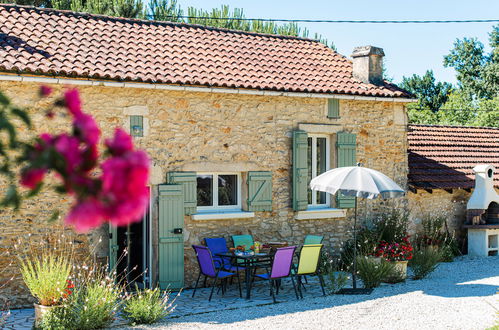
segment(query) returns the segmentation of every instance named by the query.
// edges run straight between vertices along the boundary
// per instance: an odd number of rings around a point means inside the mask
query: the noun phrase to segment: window
[[[330,143],[328,135],[308,135],[307,161],[308,169],[307,188],[311,180],[311,179],[327,171],[330,167]],[[308,204],[309,208],[320,207],[330,207],[330,195],[324,192],[314,191],[308,188]]]
[[[197,206],[198,210],[214,210],[223,209],[232,210],[241,209],[241,175],[238,173],[197,173]]]

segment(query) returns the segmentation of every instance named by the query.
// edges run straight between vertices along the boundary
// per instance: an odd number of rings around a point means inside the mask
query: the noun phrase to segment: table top
[[[227,253],[218,253],[214,254],[217,256],[224,257],[231,257],[243,259],[254,259],[267,258],[272,256],[271,254],[267,253],[259,253],[255,254],[239,255],[233,254],[229,252],[225,252]]]

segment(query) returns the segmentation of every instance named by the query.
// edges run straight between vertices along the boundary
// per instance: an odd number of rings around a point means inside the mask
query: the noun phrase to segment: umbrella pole
[[[352,276],[353,284],[353,289],[356,289],[357,287],[356,275],[357,273],[357,235],[356,231],[357,219],[357,197],[355,197],[355,202],[354,221],[353,233],[354,243],[354,251],[353,270]]]

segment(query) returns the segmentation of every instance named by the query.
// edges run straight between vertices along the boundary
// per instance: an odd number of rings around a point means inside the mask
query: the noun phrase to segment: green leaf
[[[60,213],[60,211],[59,210],[55,210],[52,214],[50,218],[48,220],[49,223],[52,223],[59,219]]]
[[[30,191],[27,195],[27,198],[30,198],[36,196],[41,190],[43,186],[43,182],[39,182],[36,187]]]
[[[9,122],[5,116],[0,116],[0,130],[5,130],[8,132],[9,136],[9,147],[11,148],[15,148],[17,144],[16,134],[16,130],[14,126]]]
[[[10,104],[10,100],[8,99],[6,95],[1,92],[0,93],[0,104],[4,105],[6,106]]]
[[[11,113],[15,116],[22,120],[30,129],[31,127],[31,120],[27,112],[24,110],[17,108],[12,108]]]
[[[14,207],[15,210],[18,210],[20,205],[21,199],[17,191],[17,186],[13,184],[10,184],[8,188],[4,198],[1,203],[2,206],[10,206]]]

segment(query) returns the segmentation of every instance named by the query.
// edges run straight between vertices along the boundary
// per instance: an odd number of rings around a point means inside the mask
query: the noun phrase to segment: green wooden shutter
[[[352,166],[356,165],[356,135],[352,133],[344,132],[337,132],[337,166],[339,167]],[[355,197],[345,196],[338,192],[337,197],[337,208],[353,208],[355,205]]]
[[[307,186],[308,162],[307,163],[308,135],[305,131],[297,130],[293,132],[293,164],[292,172],[293,176],[292,189],[293,194],[292,197],[292,206],[295,211],[306,210],[308,205]]]
[[[159,209],[158,234],[158,253],[159,263],[158,267],[159,285],[162,290],[168,289],[179,289],[183,287],[184,283],[184,246],[183,237],[184,215],[184,197],[182,185],[159,185],[159,201],[158,205]],[[180,233],[177,229],[181,229]]]
[[[328,112],[327,117],[330,118],[339,118],[340,114],[339,113],[339,100],[337,99],[328,99]]]
[[[247,203],[248,207],[248,211],[272,211],[272,172],[268,171],[260,171],[256,172],[248,172],[247,180],[248,188],[248,198]]]
[[[182,185],[183,192],[184,196],[184,214],[188,215],[196,213],[197,203],[197,181],[196,172],[167,172],[167,183],[172,184],[178,184]]]

